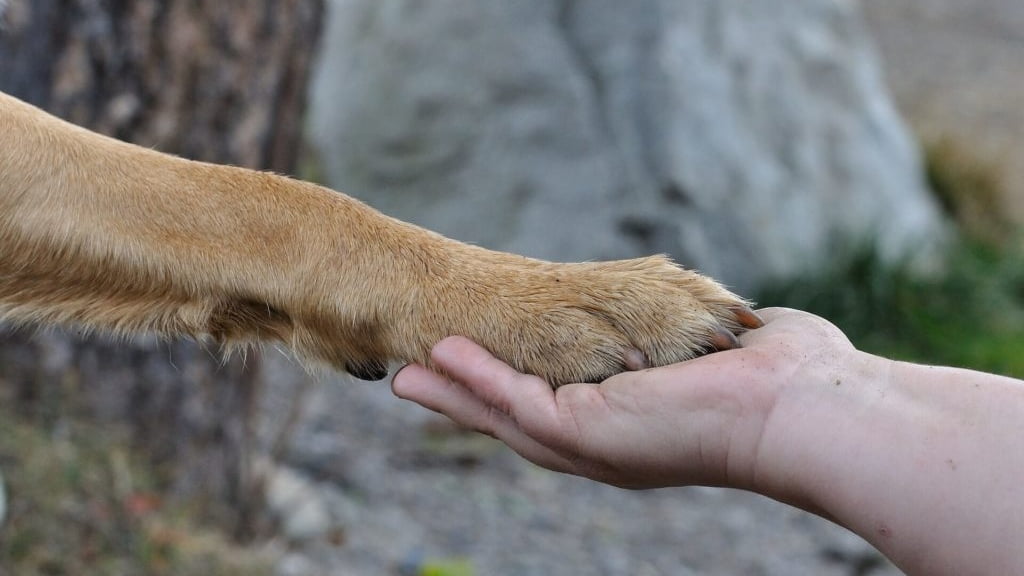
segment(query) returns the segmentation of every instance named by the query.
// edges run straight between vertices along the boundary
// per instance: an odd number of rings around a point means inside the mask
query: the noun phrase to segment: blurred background
[[[347,192],[393,215],[466,241],[554,260],[606,259],[665,252],[761,303],[806,308],[839,324],[861,348],[895,358],[965,366],[1024,378],[1024,255],[1019,244],[1024,202],[1024,5],[1014,0],[634,0],[432,0],[11,0],[0,20],[0,89],[94,130],[186,157],[284,172]],[[393,398],[387,385],[329,376],[313,380],[273,349],[223,361],[216,349],[144,339],[129,345],[57,331],[6,331],[0,337],[0,574],[478,575],[897,574],[869,544],[823,520],[747,493],[702,488],[628,492],[537,469],[489,439],[460,430],[425,410]]]

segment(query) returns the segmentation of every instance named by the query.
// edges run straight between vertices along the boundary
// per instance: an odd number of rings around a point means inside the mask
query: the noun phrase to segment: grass
[[[805,310],[827,318],[841,328],[860,349],[885,356],[918,362],[966,367],[1017,377],[1024,377],[1024,253],[970,242],[956,248],[945,273],[931,278],[915,277],[902,267],[886,264],[870,250],[861,251],[810,278],[779,285],[764,291],[757,300],[762,306],[786,306]]]
[[[870,247],[853,253],[826,269],[815,271],[804,278],[764,289],[757,299],[761,306],[786,306],[806,310],[832,320],[860,349],[890,357],[928,363],[959,366],[1024,378],[1024,249],[1019,232],[1004,218],[999,199],[1002,193],[998,167],[970,157],[948,139],[925,147],[926,176],[939,201],[961,232],[961,242],[950,250],[944,273],[929,277],[914,276],[902,265],[883,262]]]
[[[0,531],[0,574],[50,576],[88,574],[96,576],[133,574],[162,575],[256,576],[273,573],[269,554],[235,547],[214,531],[191,523],[185,511],[165,505],[147,468],[137,462],[111,424],[91,425],[81,422],[63,422],[59,433],[46,433],[40,425],[27,423],[6,408],[0,410],[0,468],[4,475],[8,510]]]

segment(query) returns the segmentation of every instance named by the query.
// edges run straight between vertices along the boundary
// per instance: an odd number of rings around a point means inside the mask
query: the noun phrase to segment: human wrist
[[[777,387],[775,401],[766,417],[753,468],[753,490],[776,499],[839,521],[833,500],[835,484],[855,475],[851,467],[859,465],[867,455],[859,454],[865,447],[874,445],[879,428],[863,424],[877,418],[877,401],[884,396],[897,363],[891,360],[859,351],[851,347],[842,349],[831,346],[804,358],[793,371],[782,378]]]

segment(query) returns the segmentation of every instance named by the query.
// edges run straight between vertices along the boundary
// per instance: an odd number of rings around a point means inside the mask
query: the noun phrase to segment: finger
[[[435,346],[432,355],[434,362],[490,407],[492,412],[504,413],[508,418],[509,428],[503,430],[498,423],[497,435],[525,457],[529,446],[520,436],[554,454],[571,454],[578,443],[577,430],[567,425],[560,412],[555,392],[548,383],[537,377],[521,374],[490,354],[487,350],[464,338],[452,336]],[[536,461],[541,455],[534,454],[527,457]],[[502,419],[492,416],[492,422],[500,423]],[[546,467],[555,467],[547,462]]]
[[[392,380],[392,392],[400,398],[413,401],[431,410],[441,413],[461,425],[498,438],[523,457],[543,467],[560,472],[573,472],[572,462],[528,435],[507,415],[490,407],[462,385],[419,365],[408,365],[400,370]]]
[[[392,391],[397,397],[415,402],[431,410],[444,414],[460,424],[472,427],[461,414],[468,414],[476,410],[487,410],[482,402],[468,394],[464,389],[443,376],[420,365],[410,364],[399,370],[392,379]]]
[[[468,339],[460,337],[450,337],[437,344],[432,351],[432,358],[435,363],[489,406],[509,416],[530,435],[536,436],[538,431],[545,433],[558,426],[557,411],[553,391],[549,384],[537,377],[521,374],[492,355],[486,350]]]
[[[559,472],[580,474],[573,459],[546,445],[529,435],[521,428],[506,417],[506,425],[498,424],[495,436],[522,457],[542,467]]]
[[[476,430],[492,436],[497,436],[500,429],[508,426],[508,416],[495,409],[462,385],[444,376],[418,365],[410,365],[399,372],[393,380],[392,387],[394,393],[401,398],[416,402],[427,408],[443,414],[462,426]]]

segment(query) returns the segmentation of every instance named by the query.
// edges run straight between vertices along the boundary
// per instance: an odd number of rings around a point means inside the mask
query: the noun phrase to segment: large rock
[[[663,251],[745,292],[768,279],[792,276],[835,256],[837,251],[875,237],[883,254],[892,257],[930,251],[946,229],[922,182],[918,154],[889,98],[855,4],[845,0],[636,0],[543,1],[539,0],[334,0],[327,26],[323,55],[313,93],[312,128],[329,183],[396,216],[466,241],[550,259],[606,259]]]

